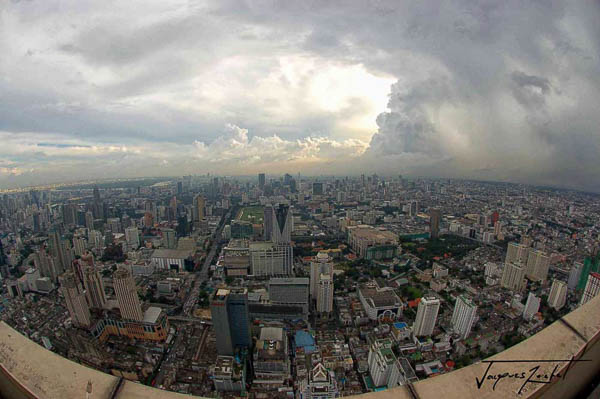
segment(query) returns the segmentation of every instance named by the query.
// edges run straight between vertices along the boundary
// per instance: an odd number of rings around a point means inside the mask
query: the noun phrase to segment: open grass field
[[[245,207],[241,209],[237,216],[238,220],[250,222],[255,224],[259,224],[263,223],[263,218],[264,216],[263,211],[263,207],[259,206],[253,207]]]

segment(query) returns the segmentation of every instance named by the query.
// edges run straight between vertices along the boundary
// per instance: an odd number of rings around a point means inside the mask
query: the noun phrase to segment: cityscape
[[[0,399],[339,399],[600,399],[600,1],[447,0],[443,1],[336,0],[0,0]]]
[[[442,179],[409,179],[402,176],[312,177],[260,173],[256,177],[197,176],[72,185],[48,190],[25,190],[0,196],[1,228],[2,320],[22,334],[51,351],[85,366],[160,389],[206,397],[297,398],[333,398],[383,390],[448,373],[482,360],[523,341],[600,293],[600,254],[598,249],[600,204],[598,195],[521,185]]]

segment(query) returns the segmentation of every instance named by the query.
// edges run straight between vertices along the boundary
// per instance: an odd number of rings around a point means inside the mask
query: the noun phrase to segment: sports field
[[[239,220],[250,222],[255,224],[259,224],[263,223],[263,207],[259,206],[254,207],[245,207],[241,209],[237,217],[238,221]]]

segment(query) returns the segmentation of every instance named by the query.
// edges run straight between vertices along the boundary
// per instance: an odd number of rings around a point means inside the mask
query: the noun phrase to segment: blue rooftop
[[[407,324],[403,322],[395,322],[394,325],[395,328],[398,329],[402,329],[407,327]]]
[[[295,343],[297,347],[314,347],[315,343],[315,341],[311,334],[306,331],[300,330],[299,329],[296,333],[295,338]]]

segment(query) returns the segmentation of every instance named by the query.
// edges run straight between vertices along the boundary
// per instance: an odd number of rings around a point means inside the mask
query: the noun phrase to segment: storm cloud
[[[245,174],[259,171],[350,174],[366,172],[420,176],[458,177],[544,184],[600,191],[600,114],[597,107],[600,102],[600,5],[596,2],[445,1],[441,2],[351,1],[280,2],[276,1],[176,1],[112,2],[35,0],[0,4],[0,84],[0,186],[7,187],[51,181],[102,177],[207,173]]]

